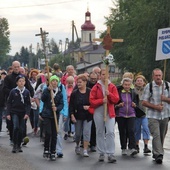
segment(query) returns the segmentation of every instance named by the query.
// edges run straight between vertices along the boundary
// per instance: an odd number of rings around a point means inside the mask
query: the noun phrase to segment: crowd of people
[[[24,140],[27,136],[27,121],[29,118],[34,136],[39,134],[44,143],[43,158],[49,158],[53,161],[57,158],[63,158],[63,139],[66,140],[72,135],[75,142],[75,154],[89,157],[89,151],[94,152],[98,151],[99,157],[97,161],[104,162],[106,154],[108,162],[112,163],[116,162],[115,151],[115,128],[116,122],[118,127],[120,143],[120,148],[122,151],[122,156],[129,155],[134,156],[140,152],[139,141],[143,138],[143,153],[147,154],[152,152],[153,158],[158,165],[163,162],[164,151],[163,146],[165,137],[168,129],[168,125],[170,114],[170,94],[169,89],[170,83],[163,80],[163,72],[158,68],[154,69],[152,73],[152,82],[148,83],[142,74],[135,76],[130,72],[125,72],[123,76],[120,85],[114,85],[110,80],[105,68],[94,67],[90,73],[85,73],[77,75],[73,65],[68,65],[64,74],[60,69],[59,65],[55,63],[52,68],[46,66],[42,71],[35,68],[29,70],[20,66],[20,61],[13,61],[12,66],[7,70],[0,70],[0,132],[2,129],[2,119],[6,117],[6,127],[9,133],[10,144],[12,145],[12,153],[23,152],[22,145],[26,145],[28,141]],[[151,134],[152,138],[152,148],[149,148],[148,143]]]

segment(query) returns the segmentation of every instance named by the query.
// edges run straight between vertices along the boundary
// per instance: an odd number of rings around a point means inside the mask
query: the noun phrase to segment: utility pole
[[[71,61],[72,59],[71,63],[74,59],[74,21],[72,21],[72,58]]]

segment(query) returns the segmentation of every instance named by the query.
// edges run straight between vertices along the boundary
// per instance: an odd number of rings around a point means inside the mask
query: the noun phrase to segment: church
[[[74,59],[77,63],[76,67],[77,73],[91,72],[93,68],[97,66],[101,68],[102,67],[104,67],[103,61],[102,61],[105,56],[105,50],[102,45],[98,43],[93,41],[96,37],[94,36],[96,35],[95,30],[95,26],[91,21],[91,14],[87,8],[87,12],[85,14],[85,19],[84,24],[81,25],[81,38],[80,47],[76,49],[74,49]],[[119,77],[120,72],[118,68],[117,69],[114,62],[113,64],[109,65],[109,73],[111,77]]]

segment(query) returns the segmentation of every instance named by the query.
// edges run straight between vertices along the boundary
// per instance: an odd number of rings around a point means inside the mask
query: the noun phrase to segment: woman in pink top
[[[73,76],[68,76],[66,80],[66,91],[68,103],[68,105],[70,101],[70,97],[73,90],[75,86],[75,80]],[[75,125],[70,123],[70,118],[69,115],[65,123],[64,128],[65,133],[64,138],[66,141],[69,136],[70,138],[70,132],[73,134],[75,130],[74,126]]]

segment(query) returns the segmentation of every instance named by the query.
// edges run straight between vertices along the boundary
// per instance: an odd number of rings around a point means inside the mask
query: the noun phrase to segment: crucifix
[[[41,36],[42,43],[44,52],[45,61],[47,70],[48,82],[49,84],[50,82],[50,77],[49,70],[48,61],[46,53],[45,38],[44,38],[46,34],[47,36],[48,32],[42,31],[42,28],[40,28],[40,34],[36,34],[35,36]],[[53,111],[54,119],[55,120],[56,132],[58,132],[58,126],[56,113],[57,112]],[[50,90],[51,99],[52,103],[52,106],[55,106],[53,94],[53,92],[54,91]]]
[[[112,39],[110,35],[110,26],[107,26],[107,32],[103,39],[96,38],[92,40],[95,41],[103,42],[103,48],[106,49],[106,57],[108,56],[110,52],[109,50],[111,50],[112,46],[113,43],[118,42],[123,42],[123,39]],[[106,64],[106,68],[105,83],[105,90],[108,90],[108,85],[109,69],[109,64],[110,63]],[[104,106],[104,121],[108,120],[107,119],[107,103],[105,103]],[[107,97],[106,94],[105,97]]]

